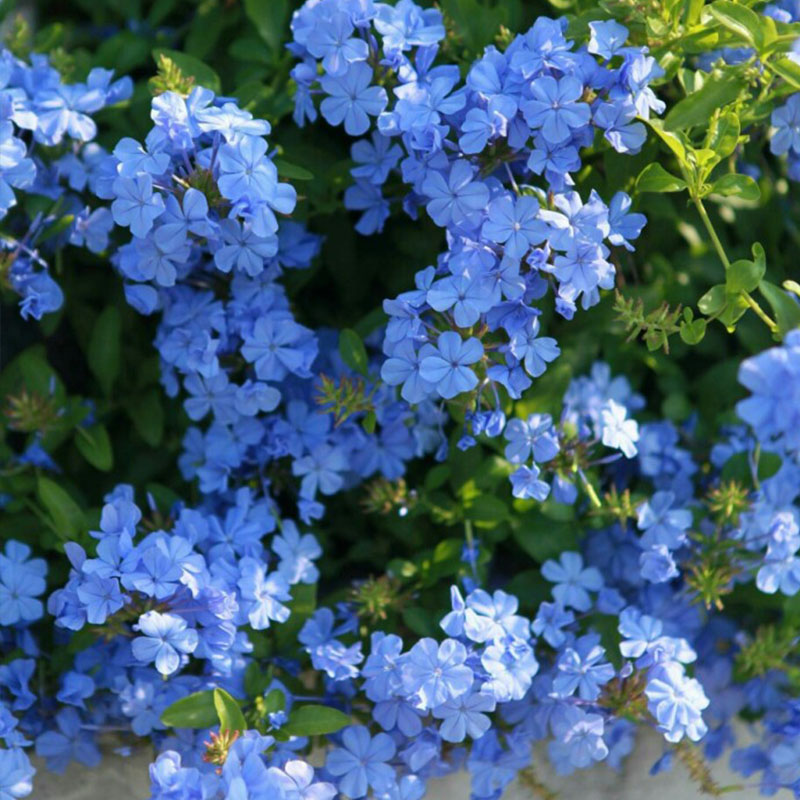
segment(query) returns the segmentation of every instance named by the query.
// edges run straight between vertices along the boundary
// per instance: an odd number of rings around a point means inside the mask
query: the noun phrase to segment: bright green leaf
[[[704,338],[706,330],[707,324],[705,319],[699,318],[690,322],[682,321],[679,332],[682,340],[689,345],[696,345]]]
[[[760,292],[766,299],[773,311],[780,335],[784,336],[789,332],[800,325],[800,305],[794,300],[781,288],[769,282],[762,280],[758,287]]]
[[[754,11],[741,4],[727,0],[716,0],[709,8],[715,19],[744,42],[752,46],[760,52],[764,45],[764,27],[758,14]]]
[[[738,143],[740,135],[740,123],[736,114],[728,110],[713,120],[709,130],[709,135],[707,145],[716,155],[720,159],[726,158],[733,153]]]
[[[197,729],[206,729],[217,725],[218,717],[214,702],[214,693],[210,689],[191,694],[176,701],[166,708],[162,713],[160,719],[167,727]]]
[[[239,705],[238,701],[223,689],[217,688],[213,690],[213,702],[219,721],[221,731],[233,731],[244,732],[247,728],[247,724]]]
[[[725,285],[719,284],[714,286],[699,299],[698,304],[698,309],[704,314],[708,316],[719,314],[725,306],[728,298]]]
[[[759,186],[753,178],[747,175],[731,173],[724,175],[712,184],[712,192],[725,196],[732,196],[740,198],[747,201],[757,201],[761,194]]]
[[[734,102],[747,84],[743,76],[736,73],[726,73],[719,77],[716,73],[708,76],[700,89],[679,101],[669,112],[664,121],[664,127],[666,131],[671,131],[687,129],[699,125],[707,125],[711,117],[715,111]]]
[[[666,170],[658,163],[651,163],[642,170],[637,179],[636,184],[636,191],[640,193],[647,192],[653,192],[657,193],[668,192],[674,192],[686,189],[687,185],[683,179],[673,175]]]
[[[290,714],[288,722],[282,727],[282,732],[295,736],[313,736],[334,733],[351,724],[351,718],[343,712],[335,708],[322,705],[305,705],[294,708]]]
[[[743,259],[732,263],[726,274],[726,289],[728,293],[733,294],[740,292],[751,292],[755,290],[764,276],[765,270],[765,264]]]
[[[789,58],[776,59],[769,62],[771,68],[791,85],[796,89],[800,89],[800,64]]]

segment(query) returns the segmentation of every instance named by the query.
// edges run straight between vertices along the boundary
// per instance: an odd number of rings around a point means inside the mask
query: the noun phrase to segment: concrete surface
[[[557,795],[560,800],[693,800],[705,797],[691,781],[683,766],[676,763],[671,771],[651,778],[647,772],[663,751],[663,741],[655,733],[640,736],[637,746],[626,762],[626,769],[620,775],[604,766],[578,772],[568,778],[557,778],[548,767],[546,757],[540,756],[535,759],[538,779]],[[141,751],[128,758],[109,753],[99,769],[87,770],[72,764],[63,777],[50,773],[39,764],[31,800],[149,800],[149,782],[147,768],[150,758],[149,753]],[[469,776],[463,773],[448,778],[430,782],[426,800],[469,800]],[[722,785],[741,784],[743,779],[727,770],[725,764],[718,763],[711,766],[714,776]],[[513,783],[504,796],[504,800],[534,800],[531,790]],[[761,796],[751,783],[747,788],[724,795],[732,800],[754,800]],[[790,792],[782,792],[775,797],[789,799]]]

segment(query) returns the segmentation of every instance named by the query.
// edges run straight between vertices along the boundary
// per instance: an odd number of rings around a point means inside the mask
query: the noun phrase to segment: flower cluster
[[[306,522],[322,514],[320,498],[377,473],[391,480],[403,474],[405,461],[436,446],[439,415],[432,403],[416,412],[417,427],[410,431],[411,411],[389,390],[377,387],[374,377],[363,379],[341,362],[334,333],[314,331],[296,321],[280,279],[285,269],[307,268],[320,247],[320,239],[287,217],[295,207],[296,193],[291,185],[280,181],[265,138],[271,126],[199,86],[186,98],[170,91],[153,98],[153,127],[144,144],[124,138],[101,164],[102,177],[95,184],[96,193],[110,202],[115,221],[134,235],[113,257],[125,281],[128,301],[141,313],[162,313],[156,343],[162,363],[162,382],[171,397],[184,390],[186,412],[193,422],[211,418],[208,428],[190,427],[180,465],[187,479],[197,478],[204,493],[224,493],[255,480],[266,494],[286,458],[300,485],[293,498]],[[344,415],[335,413],[337,394],[349,386],[359,405]],[[370,430],[362,423],[370,412],[375,422]]]
[[[14,206],[13,188],[35,191],[62,204],[15,242],[8,275],[36,259],[36,231],[65,212],[75,216],[57,236],[103,251],[114,223],[129,232],[111,258],[132,308],[157,318],[156,342],[165,392],[181,399],[189,422],[178,467],[203,495],[199,504],[162,507],[124,483],[105,496],[96,530],[62,545],[70,566],[47,597],[47,564],[15,538],[0,556],[0,799],[32,793],[31,748],[52,770],[100,761],[99,735],[112,730],[126,747],[147,736],[159,752],[150,772],[152,800],[332,800],[336,797],[421,800],[429,780],[467,768],[474,797],[495,800],[519,774],[528,774],[534,743],[542,742],[560,775],[604,762],[617,770],[633,748],[636,726],[657,728],[667,748],[656,772],[698,743],[710,760],[736,745],[735,716],[765,717],[765,741],[733,753],[733,764],[745,774],[761,773],[764,793],[790,787],[800,797],[800,672],[792,626],[745,631],[725,604],[729,595],[797,614],[788,599],[800,592],[800,479],[798,421],[800,330],[741,365],[740,382],[753,393],[736,407],[743,425],[724,429],[712,449],[691,416],[681,425],[648,414],[636,383],[598,361],[547,406],[530,390],[562,351],[545,321],[590,309],[616,279],[611,247],[631,250],[645,223],[627,194],[580,196],[577,174],[598,151],[637,154],[645,142],[645,121],[665,108],[649,85],[663,74],[654,59],[617,21],[591,21],[585,45],[568,40],[566,22],[540,17],[531,29],[463,66],[437,62],[447,35],[441,12],[409,1],[309,0],[292,16],[296,124],[322,117],[352,137],[353,182],[343,197],[362,235],[381,231],[397,196],[412,219],[423,212],[445,233],[446,251],[416,275],[415,287],[383,302],[389,322],[363,336],[316,329],[284,279],[287,271],[308,268],[323,243],[298,220],[298,196],[272,156],[269,123],[195,83],[155,95],[145,141],[124,138],[108,153],[78,146],[96,133],[88,114],[127,95],[129,84],[95,69],[83,84],[66,86],[41,58],[26,66],[5,53],[7,122],[4,213]],[[391,561],[379,578],[327,583],[320,540],[305,528],[323,516],[325,499],[374,477],[402,500],[387,504],[405,525],[434,510],[465,532],[415,559]],[[510,512],[500,523],[475,513],[478,476],[459,487],[451,509],[442,486],[458,453],[429,480],[405,468],[418,456],[446,460],[450,447],[493,450],[492,472],[511,481],[513,499],[489,498]],[[35,679],[44,607],[55,621],[52,641],[65,667],[51,684]],[[505,586],[502,562],[491,564],[488,540],[518,545],[537,566]],[[794,96],[774,115],[773,152],[797,154]],[[37,316],[53,307],[57,290],[30,282],[22,312]],[[61,177],[76,191],[87,185],[108,207],[82,211],[57,188]],[[45,147],[76,146],[45,166],[25,139]],[[437,608],[408,606],[425,594]],[[308,763],[322,743],[325,759]]]
[[[592,41],[580,49],[565,37],[564,22],[540,18],[528,33],[516,37],[503,53],[491,46],[470,68],[463,87],[455,65],[433,65],[445,30],[437,10],[423,11],[410,2],[346,10],[337,2],[308,3],[293,17],[294,52],[303,59],[293,73],[298,84],[296,118],[299,123],[317,113],[311,99],[317,82],[325,95],[319,109],[329,124],[342,124],[351,136],[368,132],[370,115],[377,117],[377,130],[352,146],[354,185],[345,192],[345,206],[365,212],[356,226],[363,234],[380,230],[390,210],[380,188],[394,172],[411,188],[402,205],[414,217],[423,206],[432,220],[447,231],[448,249],[435,264],[417,273],[416,288],[383,303],[390,318],[383,344],[386,359],[380,373],[386,384],[401,386],[401,396],[412,405],[431,398],[451,399],[470,392],[473,406],[472,433],[498,435],[504,428],[498,388],[518,399],[561,353],[555,339],[542,335],[539,302],[552,288],[557,312],[571,319],[580,300],[584,310],[599,301],[599,290],[613,288],[614,270],[606,243],[631,249],[645,222],[643,215],[630,213],[631,199],[620,191],[607,206],[594,191],[586,202],[574,190],[571,174],[582,168],[580,150],[593,144],[595,131],[601,129],[609,147],[623,153],[637,153],[646,135],[638,118],[664,109],[647,84],[661,73],[654,60],[641,49],[624,46],[628,30],[614,22],[592,24]],[[634,453],[635,427],[617,403],[598,414],[594,433],[630,457]],[[535,465],[519,467],[514,484],[516,495],[543,499],[548,490]],[[527,435],[518,419],[506,434],[515,441]]]
[[[30,65],[4,49],[0,52],[0,136],[0,218],[5,223],[0,239],[0,280],[19,296],[22,317],[36,319],[61,308],[64,294],[49,272],[47,260],[41,251],[69,243],[100,253],[106,249],[113,222],[107,209],[92,209],[83,202],[78,194],[85,188],[96,165],[97,149],[90,144],[98,131],[91,115],[106,107],[120,102],[131,96],[133,85],[128,77],[113,82],[113,71],[94,68],[83,83],[65,84],[45,55],[32,55]],[[31,219],[19,202],[18,191],[50,201]]]

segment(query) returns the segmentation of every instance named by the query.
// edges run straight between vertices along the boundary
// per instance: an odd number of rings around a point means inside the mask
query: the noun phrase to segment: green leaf
[[[40,501],[45,508],[52,520],[54,529],[57,535],[65,541],[79,538],[88,528],[84,514],[81,508],[61,486],[47,477],[39,476],[37,480],[37,494]]]
[[[744,294],[742,293],[728,294],[725,306],[717,318],[727,327],[729,332],[735,331],[735,323],[745,314],[749,307]]]
[[[716,0],[709,8],[715,19],[740,39],[753,47],[760,52],[765,45],[764,36],[764,27],[757,13],[743,5],[729,0]]]
[[[194,78],[195,84],[210,89],[219,95],[222,88],[219,75],[210,67],[198,58],[179,51],[162,48],[157,48],[152,51],[153,58],[157,65],[162,54],[170,59],[180,70],[183,75]]]
[[[163,438],[164,424],[164,414],[160,391],[153,389],[125,404],[125,409],[132,421],[137,432],[147,444],[153,447],[157,447]]]
[[[731,196],[738,197],[747,201],[757,201],[761,195],[760,189],[756,181],[751,177],[746,175],[733,173],[724,175],[712,184],[711,191],[724,196]]]
[[[265,715],[268,714],[284,710],[286,703],[286,694],[280,689],[275,688],[266,694],[263,703],[263,711]]]
[[[738,143],[741,131],[739,119],[736,114],[728,110],[713,120],[709,132],[707,147],[713,151],[719,159],[724,159],[733,153]]]
[[[75,444],[78,450],[90,464],[100,471],[109,471],[113,465],[113,454],[110,439],[106,428],[99,423],[89,428],[77,427],[75,434]]]
[[[796,89],[800,89],[800,64],[789,58],[781,58],[783,59],[771,60],[769,63],[770,67],[780,76]]]
[[[792,330],[800,325],[800,305],[787,294],[783,289],[776,285],[762,280],[758,288],[761,293],[772,308],[779,332],[782,337]]]
[[[293,709],[286,724],[280,729],[285,733],[294,736],[311,736],[329,734],[340,730],[351,724],[351,718],[346,714],[338,709],[322,705],[304,705]]]
[[[554,520],[537,511],[532,511],[527,513],[515,516],[512,522],[512,535],[522,549],[536,561],[542,563],[550,558],[557,557],[562,551],[572,549],[577,546],[577,535],[575,523],[570,522]]]
[[[671,150],[678,160],[683,166],[688,167],[689,165],[686,154],[686,147],[682,138],[683,134],[677,134],[664,129],[663,121],[653,118],[646,121],[650,127],[667,147]]]
[[[366,349],[360,336],[353,330],[348,328],[341,331],[339,339],[339,352],[345,364],[355,371],[365,376],[367,375],[368,363],[368,359]]]
[[[411,606],[403,609],[402,618],[405,625],[413,632],[420,636],[426,637],[435,636],[440,633],[431,619],[430,610],[416,606]]]
[[[670,111],[663,122],[666,131],[684,130],[699,125],[707,125],[715,111],[734,102],[747,85],[745,79],[737,73],[725,73],[721,77],[713,73],[707,77],[701,88],[681,100]]]
[[[120,370],[121,362],[121,320],[119,312],[115,306],[108,305],[100,314],[94,324],[89,342],[87,356],[88,365],[100,384],[105,395],[109,395]]]
[[[636,191],[640,193],[647,192],[656,192],[656,193],[681,191],[687,188],[686,182],[682,179],[673,175],[667,171],[658,163],[651,163],[642,170],[636,181]]]
[[[375,431],[377,422],[377,417],[375,411],[369,411],[364,417],[362,421],[362,427],[365,432],[372,435]]]
[[[698,309],[705,315],[710,316],[719,314],[725,306],[728,299],[725,285],[719,284],[714,286],[699,299],[698,304]]]
[[[246,16],[252,21],[259,35],[267,44],[272,52],[276,54],[280,52],[283,39],[288,32],[286,26],[289,8],[288,0],[245,0],[244,4]]]
[[[706,319],[699,318],[690,322],[682,321],[679,332],[682,340],[689,345],[696,345],[704,338],[707,325]]]
[[[238,701],[223,689],[217,688],[213,690],[213,702],[219,721],[221,731],[233,731],[244,732],[247,728],[247,724],[239,705]]]
[[[728,293],[733,294],[741,292],[751,292],[755,290],[764,276],[766,268],[764,262],[760,263],[743,259],[732,263],[726,274],[726,289]]]
[[[160,719],[167,727],[197,729],[204,729],[213,727],[217,724],[218,716],[214,701],[214,693],[210,689],[191,694],[176,701],[166,708],[162,713]]]
[[[297,635],[306,621],[313,613],[316,608],[317,584],[295,584],[291,589],[292,600],[285,604],[290,610],[290,616],[288,620],[275,628],[275,637],[279,650],[286,651],[297,647]]]
[[[277,158],[272,160],[277,169],[279,176],[292,181],[309,181],[314,179],[313,173],[297,165],[288,162],[281,159]]]
[[[499,497],[488,494],[480,494],[471,500],[465,509],[465,517],[475,522],[483,527],[493,527],[508,519],[509,515],[509,509],[505,502]]]

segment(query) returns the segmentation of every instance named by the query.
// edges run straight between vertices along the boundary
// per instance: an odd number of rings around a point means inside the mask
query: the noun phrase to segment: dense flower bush
[[[800,604],[800,285],[793,274],[800,153],[800,14],[795,4],[571,2],[539,7],[520,1],[257,0],[184,4],[176,0],[144,9],[80,3],[49,27],[50,4],[37,4],[42,29],[9,18],[1,60],[0,234],[3,299],[22,313],[4,314],[1,387],[5,425],[0,447],[0,800],[35,796],[34,766],[61,772],[74,760],[88,767],[150,743],[152,800],[422,799],[429,780],[466,769],[475,798],[498,798],[514,780],[547,797],[536,763],[546,757],[558,774],[625,762],[641,729],[654,729],[665,744],[654,774],[680,760],[706,794],[723,794],[707,764],[723,757],[762,793],[800,792]],[[737,718],[752,721],[759,738],[742,743]]]

